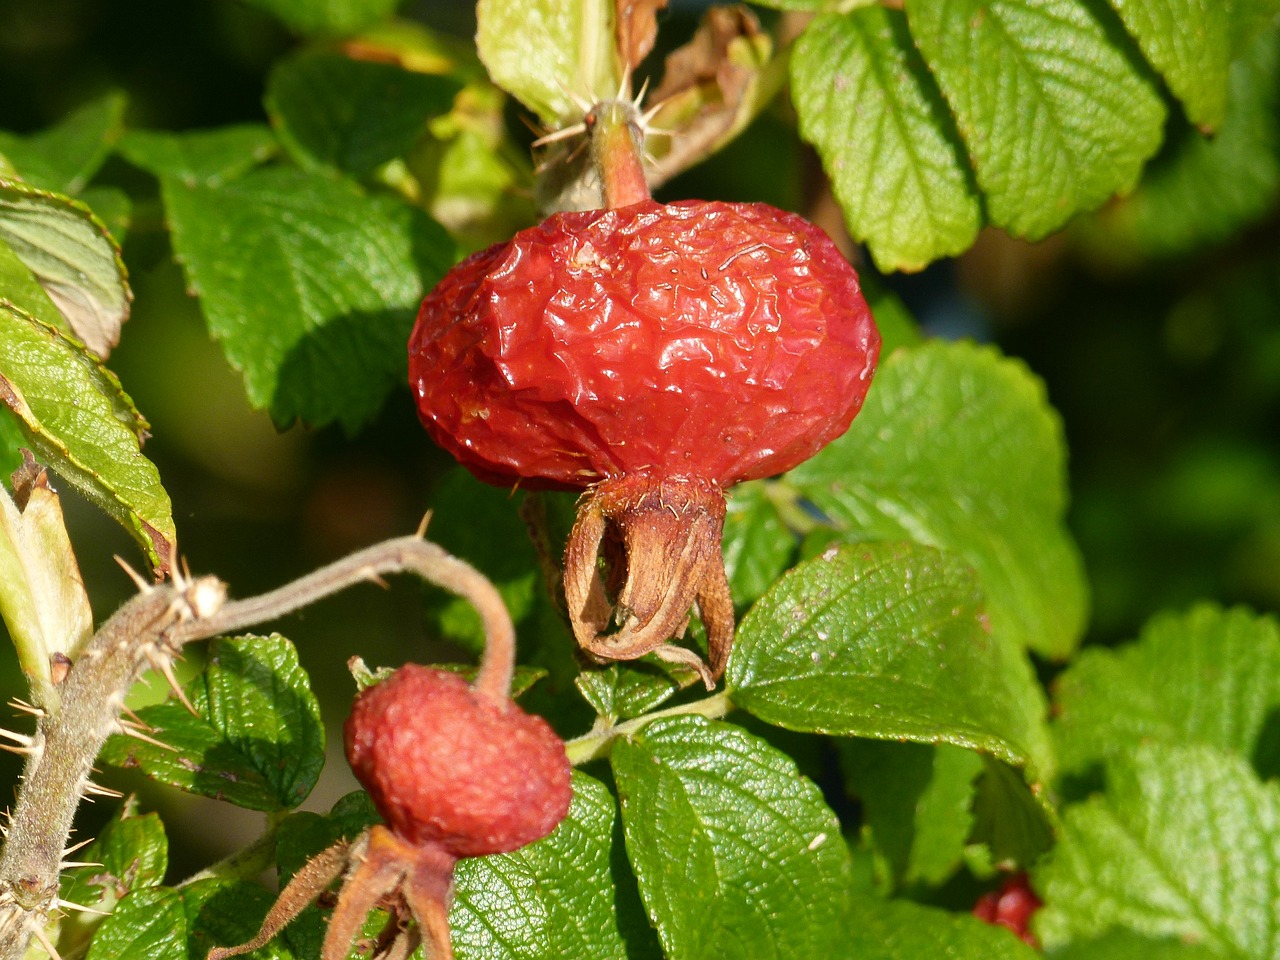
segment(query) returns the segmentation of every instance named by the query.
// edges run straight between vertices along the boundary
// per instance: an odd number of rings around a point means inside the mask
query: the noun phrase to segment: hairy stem
[[[383,574],[413,573],[469,600],[479,611],[486,630],[486,648],[474,688],[486,698],[507,700],[516,657],[514,629],[502,599],[490,582],[472,567],[416,535],[387,541],[346,557],[274,591],[250,599],[226,602],[224,584],[215,577],[177,578],[171,583],[148,587],[121,607],[92,638],[57,687],[61,709],[41,715],[34,736],[17,735],[28,758],[0,857],[0,960],[21,960],[33,933],[58,906],[58,881],[66,841],[93,764],[108,735],[129,730],[119,722],[125,694],[148,665],[168,672],[171,658],[188,642],[221,635],[277,618],[362,581],[378,581]],[[234,866],[248,870],[270,842],[263,840],[263,849],[248,852],[248,860]]]

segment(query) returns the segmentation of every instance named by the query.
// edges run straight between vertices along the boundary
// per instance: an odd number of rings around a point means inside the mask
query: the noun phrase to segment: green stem
[[[715,719],[725,716],[733,707],[727,691],[721,691],[708,697],[688,703],[649,713],[622,723],[593,730],[566,743],[566,753],[572,765],[577,766],[607,755],[614,740],[620,737],[629,737],[653,721],[664,717],[692,715]]]
[[[267,828],[262,835],[243,848],[180,881],[176,886],[181,888],[206,879],[219,878],[251,880],[275,864],[276,843],[278,827],[288,813],[284,811],[268,815]]]

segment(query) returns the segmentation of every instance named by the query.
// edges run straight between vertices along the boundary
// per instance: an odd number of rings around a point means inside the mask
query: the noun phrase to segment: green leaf
[[[0,399],[17,415],[26,445],[43,461],[131,532],[142,546],[158,572],[166,572],[172,559],[175,532],[171,504],[153,464],[140,453],[140,441],[145,425],[113,375],[75,341],[0,299]]]
[[[125,134],[118,147],[119,152],[133,164],[159,177],[173,177],[188,186],[217,186],[241,175],[269,159],[278,152],[279,145],[270,129],[260,124],[242,124],[210,130],[175,133],[151,131],[130,131]]]
[[[268,408],[279,424],[298,418],[317,425],[336,421],[352,432],[375,414],[388,391],[404,382],[407,360],[405,346],[423,291],[436,283],[453,258],[452,243],[440,227],[423,214],[386,196],[367,196],[349,183],[288,168],[255,171],[222,186],[186,185],[168,176],[161,181],[175,249],[208,321],[232,365],[243,372],[248,397],[255,406]]]
[[[1280,928],[1274,923],[1276,891],[1280,886],[1280,787],[1259,781],[1245,760],[1201,744],[1179,746],[1151,743],[1109,761],[1107,792],[1066,811],[1061,841],[1036,876],[1036,888],[1047,902],[1035,925],[1047,948],[1121,927],[1152,937],[1171,937],[1205,945],[1226,956],[1264,960],[1280,955]]]
[[[319,708],[293,646],[282,636],[219,639],[210,645],[210,665],[185,688],[200,716],[194,716],[174,699],[137,711],[143,720],[158,731],[154,736],[173,750],[119,735],[109,739],[101,755],[103,762],[124,767],[138,767],[151,778],[187,791],[224,800],[249,809],[273,811],[293,808],[307,798],[324,764],[324,733]]]
[[[900,298],[892,292],[869,272],[865,272],[860,278],[862,291],[867,300],[882,339],[881,354],[882,360],[900,347],[918,346],[925,340],[917,322]]]
[[[974,826],[970,841],[985,844],[991,861],[1003,869],[1010,870],[1030,866],[1053,844],[1058,820],[1056,813],[1042,793],[1033,793],[1022,776],[1009,767],[988,757],[984,757],[983,773],[977,778],[973,809]]]
[[[967,148],[991,221],[1019,236],[1037,239],[1064,225],[1075,213],[1095,208],[1116,193],[1128,192],[1136,182],[1143,165],[1160,144],[1166,111],[1153,84],[1116,43],[1087,3],[1075,0],[905,0],[910,30],[953,112]]]
[[[1188,943],[1177,939],[1156,939],[1144,937],[1125,930],[1113,930],[1095,940],[1076,940],[1049,954],[1052,960],[1221,960],[1221,954],[1201,944]]]
[[[984,629],[982,595],[971,569],[955,556],[913,544],[876,543],[832,549],[790,571],[742,620],[726,673],[726,689],[732,701],[765,721],[799,731],[956,745],[989,753],[1016,766],[1028,760],[1028,739],[1013,695],[1006,685],[995,642]]]
[[[599,669],[584,670],[575,679],[575,686],[600,717],[612,722],[639,716],[653,709],[671,697],[678,690],[678,684],[656,665],[645,663],[615,663]]]
[[[821,16],[802,35],[791,61],[793,94],[802,136],[816,146],[854,239],[866,243],[880,270],[917,269],[938,258],[961,253],[971,245],[982,222],[982,212],[973,177],[947,109],[911,41],[903,13],[873,5],[848,14]]]
[[[459,79],[407,70],[395,64],[356,60],[336,53],[308,51],[278,63],[268,78],[265,105],[283,145],[302,167],[327,172],[346,172],[358,177],[368,176],[384,163],[407,154],[424,132],[429,119],[448,112],[461,85]]]
[[[615,97],[619,88],[620,68],[615,49],[614,26],[615,0],[478,0],[476,45],[481,59],[495,83],[513,95],[552,128],[580,120],[582,111],[576,104]]]
[[[87,960],[121,960],[125,958],[146,958],[150,960],[188,960],[187,943],[187,922],[180,892],[169,888],[152,887],[135,891],[123,899],[109,917],[104,919],[88,951]]]
[[[865,834],[881,860],[892,886],[916,884],[939,885],[952,875],[960,864],[973,824],[974,781],[983,769],[982,757],[970,751],[944,745],[936,746],[845,738],[836,742],[849,791],[861,801]]]
[[[108,156],[113,145],[122,134],[126,98],[121,92],[111,92],[73,111],[55,126],[32,135],[20,136],[0,131],[0,150],[25,181],[36,187],[65,194],[76,194],[86,186]]]
[[[449,914],[454,946],[460,960],[541,960],[546,957],[589,957],[593,960],[623,960],[628,955],[618,926],[611,863],[611,848],[615,806],[614,799],[600,782],[576,771],[573,776],[574,799],[567,817],[549,837],[513,853],[461,861],[458,866],[454,904]]]
[[[1256,751],[1263,728],[1280,706],[1280,630],[1274,617],[1256,616],[1241,608],[1226,610],[1203,603],[1182,614],[1163,613],[1145,625],[1138,640],[1117,650],[1087,649],[1056,682],[1054,734],[1064,772],[1077,771],[1144,742],[1208,744],[1250,759]]]
[[[1222,122],[1226,107],[1228,71],[1232,57],[1231,40],[1232,4],[1216,0],[1109,0],[1133,35],[1147,60],[1160,72],[1172,93],[1181,101],[1190,121],[1207,132],[1216,129]]]
[[[58,309],[53,313],[35,313],[46,322],[65,326],[101,359],[106,357],[119,338],[120,327],[128,316],[132,295],[119,249],[101,221],[82,203],[19,183],[0,180],[0,237],[29,270]]]
[[[764,741],[732,725],[691,716],[655,720],[631,738],[616,742],[611,755],[621,803],[627,850],[648,912],[668,957],[753,959],[846,956],[848,931],[843,922],[843,907],[851,882],[851,863],[834,814],[827,808],[816,785],[799,775],[793,761]]]
[[[397,9],[402,0],[246,0],[247,4],[272,15],[296,32],[307,35],[341,35],[350,34],[387,17]]]
[[[844,436],[786,476],[786,480],[821,510],[849,538],[880,541],[907,538],[959,554],[978,571],[996,636],[1051,657],[1065,657],[1078,642],[1086,616],[1086,590],[1080,559],[1063,522],[1066,500],[1065,447],[1060,420],[1047,402],[1043,385],[1022,363],[1002,357],[992,348],[932,341],[917,348],[902,348],[883,360],[862,412]]]
[[[126,803],[119,816],[108,821],[91,844],[76,853],[76,858],[88,864],[65,872],[62,877],[60,897],[70,902],[107,912],[129,892],[162,885],[168,866],[168,842],[162,821],[156,813],[137,814],[133,803]]]
[[[1222,126],[1211,140],[1188,127],[1175,128],[1164,150],[1151,163],[1133,196],[1100,214],[1102,233],[1094,242],[1102,248],[1102,256],[1114,257],[1117,242],[1154,256],[1168,256],[1188,252],[1211,243],[1220,243],[1272,211],[1280,191],[1280,47],[1275,30],[1266,32],[1230,69],[1230,93]]]
[[[767,480],[740,484],[727,493],[727,513],[723,530],[722,549],[726,571],[735,604],[744,608],[761,596],[785,569],[796,553],[797,543],[795,535],[788,530],[770,494],[771,485]]]
[[[887,901],[868,897],[856,897],[851,900],[847,920],[847,938],[840,956],[856,958],[860,960],[921,960],[944,957],[948,960],[1035,960],[1039,954],[1006,930],[979,921],[970,916],[954,914],[902,900]]]

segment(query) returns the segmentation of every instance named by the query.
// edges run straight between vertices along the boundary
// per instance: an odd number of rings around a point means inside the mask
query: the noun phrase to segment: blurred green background
[[[1280,610],[1280,219],[1277,214],[1275,117],[1258,134],[1265,202],[1210,238],[1162,244],[1126,226],[1125,203],[1034,246],[989,231],[969,254],[914,276],[884,278],[931,333],[993,340],[1043,377],[1065,424],[1071,454],[1072,524],[1090,574],[1094,609],[1091,641],[1109,643],[1130,637],[1152,612],[1205,598]],[[376,422],[353,438],[336,428],[276,430],[265,413],[249,410],[239,380],[209,336],[168,250],[159,207],[137,206],[124,249],[137,301],[110,365],[153,426],[146,453],[157,463],[174,503],[182,551],[197,572],[217,572],[242,597],[276,585],[350,549],[414,529],[451,464],[425,439],[406,389],[393,394]],[[275,20],[231,0],[126,0],[6,0],[0,7],[0,130],[36,132],[108,89],[126,92],[130,127],[187,130],[266,119],[261,100],[266,71],[297,42]],[[277,626],[295,641],[324,703],[338,702],[353,689],[344,662],[354,652],[374,664],[427,658],[420,588],[401,583],[388,593],[364,586]],[[661,196],[764,200],[803,211],[836,230],[815,156],[796,140],[784,104],[777,105],[716,159],[666,185]],[[132,589],[111,555],[137,556],[125,534],[86,504],[68,504],[74,540],[97,616],[105,617]],[[424,0],[403,5],[403,14],[465,39],[474,27],[470,4]],[[694,30],[697,4],[675,4],[663,19],[663,46],[672,47]],[[332,764],[313,807],[353,786],[342,764]],[[98,180],[138,189],[142,174],[114,159]],[[1261,104],[1276,104],[1276,70],[1251,74]],[[1172,128],[1170,145],[1151,169],[1177,164],[1176,152],[1195,132]],[[15,663],[4,658],[5,689],[20,689]],[[214,836],[210,851],[235,841]]]

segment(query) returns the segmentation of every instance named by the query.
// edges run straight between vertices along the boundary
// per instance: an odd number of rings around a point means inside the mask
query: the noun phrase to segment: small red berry
[[[526,713],[507,699],[495,700],[482,696],[457,674],[410,664],[358,695],[344,728],[347,760],[393,834],[416,846],[436,845],[455,859],[512,851],[549,834],[567,813],[572,796],[569,764],[562,741],[542,718]]]
[[[1007,879],[998,890],[983,894],[975,905],[972,915],[985,922],[1007,928],[1033,947],[1038,947],[1038,941],[1030,929],[1030,921],[1035,912],[1043,905],[1031,887],[1026,874],[1018,874]]]
[[[409,345],[409,368],[420,417],[433,439],[484,481],[528,488],[587,489],[566,554],[565,590],[575,634],[582,647],[599,659],[630,659],[651,651],[698,668],[710,687],[724,669],[733,635],[733,609],[720,550],[724,513],[723,488],[790,470],[844,432],[864,402],[881,342],[853,269],[822,230],[793,214],[762,204],[641,201],[626,206],[558,214],[456,265],[424,300]],[[695,654],[665,642],[680,633],[695,602],[708,630],[710,669]],[[596,578],[601,552],[612,574],[609,589]],[[616,609],[619,630],[605,636]]]

